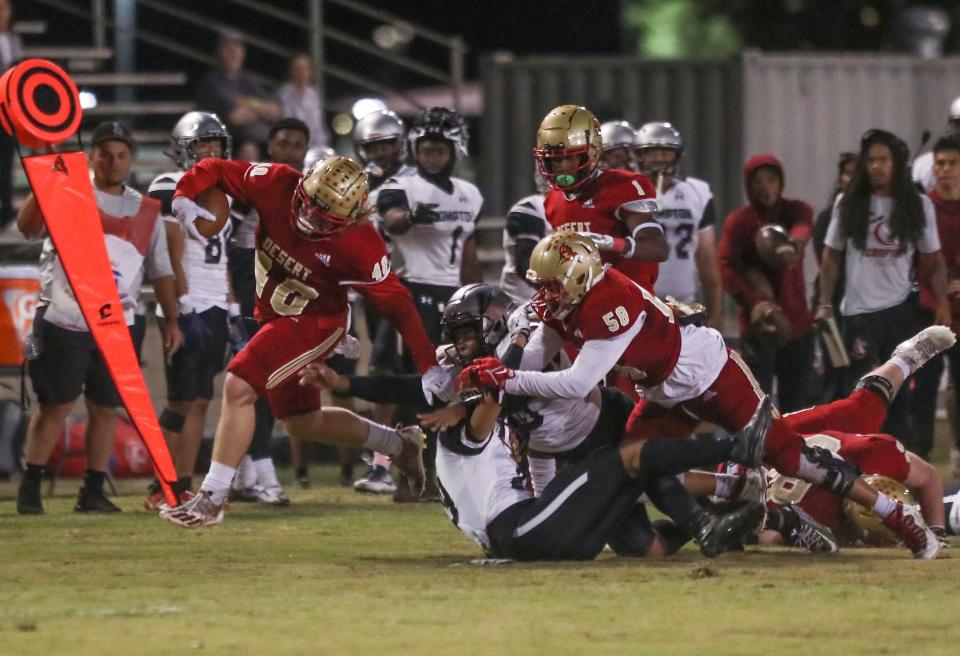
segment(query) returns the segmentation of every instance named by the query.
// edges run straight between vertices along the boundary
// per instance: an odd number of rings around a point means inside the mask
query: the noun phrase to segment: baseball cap
[[[122,123],[115,121],[107,121],[97,125],[92,134],[91,140],[92,146],[97,146],[104,142],[114,140],[126,143],[131,150],[135,149],[136,143],[131,133]]]

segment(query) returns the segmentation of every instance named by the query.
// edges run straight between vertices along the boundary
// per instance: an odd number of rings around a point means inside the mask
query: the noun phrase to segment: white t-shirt
[[[926,193],[930,191],[936,186],[936,180],[933,174],[933,170],[934,155],[932,150],[917,156],[912,165],[912,179],[923,188]]]
[[[856,249],[850,240],[844,240],[841,235],[839,214],[842,194],[835,203],[824,243],[833,250],[845,251],[845,291],[840,312],[847,316],[879,311],[893,307],[905,301],[913,288],[912,269],[916,249],[923,253],[931,253],[941,250],[934,206],[928,197],[921,196],[925,219],[924,231],[918,243],[905,245],[894,242],[890,236],[889,223],[892,207],[891,197],[871,196],[870,219],[865,250]]]
[[[440,220],[431,225],[413,225],[406,233],[389,235],[395,251],[403,260],[402,266],[398,267],[397,274],[401,279],[417,283],[453,287],[461,286],[461,268],[464,242],[473,235],[483,200],[478,188],[469,182],[452,176],[452,190],[450,194],[419,174],[411,176],[390,178],[378,191],[378,203],[382,203],[389,194],[414,212],[419,204],[434,205],[433,210],[440,215]]]
[[[105,234],[105,241],[127,325],[134,324],[134,312],[138,305],[144,273],[150,281],[172,274],[163,222],[158,218],[154,226],[146,252],[142,255],[133,243],[116,234]],[[42,287],[41,298],[46,307],[44,319],[63,329],[78,331],[87,331],[88,327],[76,300],[51,239],[47,237],[44,241],[40,261]],[[133,219],[141,208],[142,194],[125,185],[122,195],[112,195],[94,188],[97,207],[110,216]]]
[[[522,239],[538,241],[552,232],[552,226],[547,222],[544,207],[544,195],[535,194],[523,198],[513,205],[508,213],[506,225],[503,232],[503,245],[505,256],[505,262],[500,281],[500,288],[518,303],[524,303],[530,300],[536,290],[525,281],[526,271],[517,273],[515,262],[515,249],[517,241]]]
[[[696,254],[701,232],[714,229],[716,223],[712,191],[706,182],[695,178],[677,179],[672,186],[661,194],[659,201],[660,210],[653,215],[663,229],[670,248],[668,259],[661,263],[655,289],[657,295],[663,297],[670,295],[683,302],[692,302],[696,300],[698,281]]]

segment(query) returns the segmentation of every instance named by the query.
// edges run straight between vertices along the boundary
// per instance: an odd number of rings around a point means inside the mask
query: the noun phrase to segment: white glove
[[[631,237],[619,238],[604,234],[589,232],[581,232],[580,234],[591,239],[600,251],[611,251],[628,258],[632,256],[635,248],[635,240]]]
[[[433,404],[436,399],[444,399],[449,395],[441,395],[444,391],[453,384],[453,377],[451,373],[438,365],[434,365],[421,376],[421,382],[423,394],[428,404]]]
[[[185,224],[191,224],[198,218],[214,222],[218,219],[211,213],[197,204],[192,200],[184,196],[176,196],[171,203],[171,208],[173,213],[177,219]]]
[[[507,320],[507,329],[511,340],[522,334],[525,338],[529,338],[531,330],[531,320],[530,315],[532,310],[528,302],[516,308],[510,315]]]
[[[336,346],[333,351],[334,354],[338,354],[349,360],[356,360],[360,358],[361,352],[361,346],[359,341],[354,337],[348,334]]]

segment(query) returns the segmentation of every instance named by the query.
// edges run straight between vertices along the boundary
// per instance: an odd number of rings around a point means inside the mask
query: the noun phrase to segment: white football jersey
[[[544,195],[534,194],[523,198],[511,207],[506,220],[506,225],[503,232],[503,243],[505,262],[501,276],[500,287],[506,293],[517,303],[524,303],[530,300],[536,290],[525,281],[525,272],[516,272],[515,247],[518,239],[538,241],[552,232],[552,227],[546,219],[544,207]]]
[[[931,150],[916,157],[912,165],[912,178],[914,182],[921,186],[925,193],[932,190],[936,184],[936,180],[933,174],[933,170],[934,155]]]
[[[464,242],[473,235],[483,200],[478,188],[469,182],[452,176],[452,192],[448,192],[418,174],[412,176],[391,178],[378,191],[378,203],[382,205],[386,200],[391,206],[406,206],[413,212],[420,204],[431,205],[441,219],[432,225],[413,225],[406,233],[390,235],[394,253],[399,254],[403,261],[402,266],[396,267],[398,276],[404,280],[417,283],[454,287],[461,286],[461,267]]]
[[[661,193],[659,201],[660,209],[654,216],[663,229],[670,248],[668,259],[660,264],[659,275],[655,285],[655,293],[661,297],[670,295],[683,302],[691,302],[696,300],[698,284],[698,275],[695,257],[701,231],[713,230],[716,222],[712,191],[706,182],[693,178],[675,178],[672,186]]]
[[[500,514],[514,504],[533,498],[533,493],[526,489],[524,477],[506,444],[507,432],[499,421],[484,442],[478,444],[465,436],[465,429],[444,431],[440,436],[436,453],[436,470],[444,506],[453,523],[469,538],[478,543],[488,553],[491,545],[486,527]]]
[[[202,241],[185,231],[185,245],[181,265],[187,280],[188,295],[199,313],[212,307],[227,308],[228,290],[227,255],[226,250],[232,229],[232,222],[227,220],[218,235]],[[173,214],[170,206],[177,183],[184,176],[182,171],[161,174],[156,177],[148,189],[148,195],[162,203],[161,214],[163,221],[179,225],[179,221]]]

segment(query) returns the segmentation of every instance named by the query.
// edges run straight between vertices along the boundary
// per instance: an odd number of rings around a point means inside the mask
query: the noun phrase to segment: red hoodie
[[[941,251],[945,260],[949,280],[960,277],[960,201],[952,201],[944,200],[935,189],[930,191],[928,195],[935,207],[939,238],[941,243]],[[920,301],[922,306],[932,312],[936,311],[937,303],[927,279],[918,276],[920,284]],[[955,320],[960,319],[960,299],[951,298],[951,304],[952,314]]]
[[[772,269],[763,263],[756,251],[754,243],[756,233],[763,224],[774,223],[782,225],[801,246],[801,253],[812,232],[812,207],[801,201],[781,198],[773,209],[762,208],[750,195],[749,182],[754,172],[762,166],[776,167],[783,181],[783,166],[777,158],[770,154],[759,154],[748,159],[744,167],[744,182],[749,203],[729,214],[724,221],[719,253],[721,275],[724,290],[736,300],[741,309],[741,334],[749,334],[749,314],[752,307],[761,300],[751,289],[742,273],[745,268],[758,269],[766,276],[774,289],[775,300],[791,323],[793,336],[798,337],[807,333],[813,325],[813,317],[807,302],[802,256],[791,266],[780,270]]]

